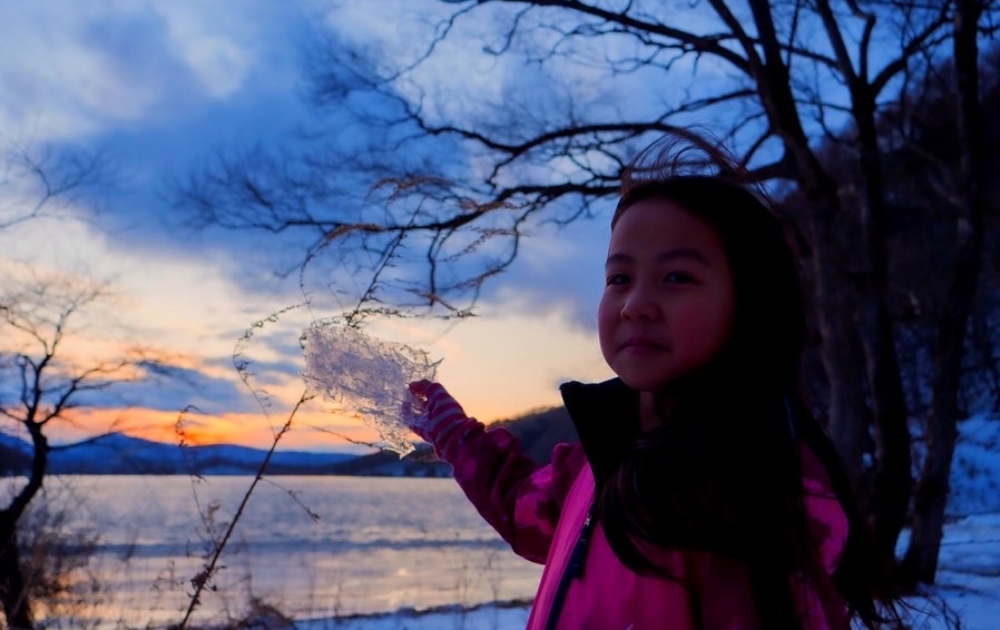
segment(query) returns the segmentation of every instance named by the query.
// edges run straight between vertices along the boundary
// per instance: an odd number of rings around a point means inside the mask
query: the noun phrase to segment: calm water
[[[222,557],[225,567],[214,581],[219,590],[205,594],[197,619],[204,620],[241,611],[251,596],[279,605],[281,610],[300,619],[362,613],[389,612],[402,608],[526,598],[532,597],[542,569],[517,557],[481,519],[451,479],[320,477],[275,477],[258,485]],[[96,533],[100,541],[87,569],[103,587],[93,598],[100,602],[76,606],[72,614],[80,619],[106,619],[111,627],[157,625],[178,621],[189,600],[190,581],[205,565],[205,554],[222,535],[252,479],[244,477],[210,477],[199,482],[183,476],[72,476],[47,479],[47,496],[52,504],[72,507],[72,530]]]

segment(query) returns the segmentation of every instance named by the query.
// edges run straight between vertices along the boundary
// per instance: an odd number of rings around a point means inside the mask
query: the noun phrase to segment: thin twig
[[[191,616],[200,603],[202,594],[208,586],[218,569],[218,562],[257,485],[263,478],[266,469],[283,435],[289,431],[296,413],[305,402],[312,397],[304,392],[288,416],[283,426],[276,434],[264,459],[258,467],[254,479],[245,493],[222,538],[216,546],[210,560],[201,571],[191,581],[195,588],[184,616],[180,623],[173,628],[176,630],[187,630],[189,621]]]

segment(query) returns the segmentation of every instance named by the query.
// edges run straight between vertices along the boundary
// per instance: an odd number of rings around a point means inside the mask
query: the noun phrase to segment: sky
[[[141,345],[145,362],[126,375],[130,385],[82,398],[83,407],[50,432],[59,442],[114,429],[164,441],[226,442],[267,447],[304,390],[301,331],[352,306],[348,296],[367,285],[372,269],[349,267],[329,251],[302,276],[294,272],[314,234],[194,228],[192,206],[177,193],[186,182],[219,166],[221,157],[252,156],[264,182],[301,167],[296,157],[322,158],[307,180],[331,195],[324,203],[348,213],[393,212],[368,195],[372,183],[343,168],[337,157],[387,145],[413,128],[378,129],[369,119],[398,115],[400,101],[419,108],[431,123],[457,116],[489,129],[527,128],[551,115],[613,120],[655,113],[710,94],[735,75],[731,67],[707,57],[656,58],[670,70],[665,84],[662,66],[627,70],[631,40],[613,35],[575,40],[531,21],[551,18],[543,9],[522,15],[499,3],[483,5],[456,22],[423,63],[414,63],[443,30],[441,19],[454,5],[435,1],[381,0],[377,3],[348,0],[236,0],[224,4],[182,0],[108,0],[98,3],[17,0],[0,5],[0,275],[12,282],[54,274],[71,283],[104,282],[112,297],[80,319],[87,327],[71,336],[62,356],[86,361],[105,360],[122,347]],[[436,376],[472,415],[488,422],[559,404],[558,385],[567,380],[596,381],[612,376],[597,348],[596,316],[614,199],[596,201],[590,220],[528,224],[515,263],[484,286],[474,319],[371,319],[366,330],[381,340],[418,347],[440,364]],[[375,437],[364,425],[315,399],[302,409],[282,443],[285,448],[330,449]],[[430,165],[456,181],[479,182],[491,166],[466,145],[437,137],[430,142],[410,144],[394,158],[408,166]],[[93,183],[47,201],[38,218],[9,224],[39,202],[43,187],[29,166],[40,163],[53,176],[69,157],[101,156]],[[370,67],[383,72],[413,64],[382,99],[358,90],[339,100],[319,98],[313,78],[324,73],[351,87]],[[502,183],[537,183],[576,172],[570,160],[550,160],[501,171]],[[731,123],[752,118],[739,107],[671,118],[719,135]],[[682,20],[685,28],[715,31],[708,12],[691,6]],[[505,38],[514,17],[531,37]],[[763,144],[757,158],[767,162],[777,147]],[[592,152],[579,158],[599,163],[608,157]],[[492,54],[510,44],[519,55]],[[876,67],[881,53],[876,45],[869,61]],[[364,51],[360,58],[343,54],[347,48]],[[822,37],[809,43],[822,52]],[[544,65],[536,60],[554,47]]]
[[[0,275],[19,280],[42,272],[81,282],[105,282],[114,299],[91,314],[65,348],[66,356],[92,361],[114,354],[121,344],[140,344],[156,361],[131,374],[132,384],[83,399],[87,408],[75,411],[71,421],[51,428],[57,442],[117,429],[163,441],[185,440],[268,446],[302,391],[303,360],[297,337],[305,326],[334,312],[329,302],[292,309],[257,328],[254,324],[306,300],[297,278],[277,276],[274,263],[298,252],[295,241],[277,242],[259,234],[185,227],[183,210],[171,203],[171,182],[180,181],[222,153],[254,144],[266,146],[292,135],[312,114],[304,69],[305,44],[325,35],[388,34],[393,26],[352,2],[337,10],[308,0],[284,3],[250,0],[222,4],[191,1],[15,1],[0,5],[0,148],[7,157],[5,178],[0,181],[0,224],[38,201],[38,182],[19,166],[18,155],[53,161],[71,151],[86,155],[99,151],[106,161],[100,184],[48,202],[41,217],[0,229]],[[557,384],[566,380],[597,380],[611,376],[598,351],[594,325],[608,229],[602,220],[562,228],[538,227],[512,268],[487,287],[475,318],[448,322],[435,320],[373,321],[370,331],[382,339],[418,347],[441,362],[436,375],[472,415],[488,422],[559,403]],[[342,434],[359,441],[374,437],[359,421],[340,416],[318,401],[299,414],[281,448],[344,449]],[[474,54],[467,69],[460,62],[444,75],[480,76],[481,89],[492,84]],[[234,353],[251,362],[245,383],[234,364]],[[404,54],[387,46],[384,55]]]

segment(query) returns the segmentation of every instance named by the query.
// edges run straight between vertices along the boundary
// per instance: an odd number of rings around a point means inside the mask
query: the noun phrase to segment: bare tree
[[[77,365],[62,356],[68,322],[106,294],[103,288],[69,284],[54,279],[38,280],[28,268],[15,271],[13,261],[7,261],[0,303],[0,432],[27,435],[31,445],[31,462],[26,481],[0,511],[0,600],[9,628],[33,628],[30,597],[30,579],[26,579],[17,532],[18,526],[30,503],[42,487],[49,454],[53,449],[46,437],[45,429],[53,420],[68,420],[68,413],[86,393],[107,388],[124,365],[121,360],[95,361],[88,366]],[[87,192],[109,185],[113,179],[110,162],[101,151],[58,151],[45,147],[7,146],[0,166],[0,230],[8,230],[28,221],[61,217],[61,212]],[[24,284],[24,276],[35,279]]]
[[[957,202],[954,209],[952,236],[955,261],[947,296],[947,307],[939,318],[934,359],[932,403],[926,424],[927,451],[920,480],[915,493],[915,514],[912,537],[903,562],[904,574],[912,581],[934,582],[944,524],[951,466],[957,438],[958,400],[963,352],[982,261],[986,207],[987,168],[986,123],[980,96],[979,50],[978,41],[985,4],[979,0],[957,0],[953,40],[957,103],[959,169]]]
[[[109,358],[101,358],[100,350],[92,348],[73,351],[70,347],[75,337],[82,337],[79,325],[109,294],[103,285],[86,286],[76,279],[43,278],[27,273],[25,279],[8,277],[0,299],[0,430],[9,435],[26,437],[30,445],[31,461],[26,477],[0,512],[0,599],[9,627],[16,628],[33,628],[30,592],[30,573],[21,562],[18,540],[18,524],[31,502],[43,487],[50,453],[56,448],[48,440],[55,423],[72,423],[74,409],[94,403],[92,395],[135,377],[133,367],[141,357],[124,350],[113,351]]]
[[[714,120],[713,135],[738,152],[751,179],[792,184],[803,201],[793,219],[807,246],[823,377],[823,398],[830,431],[857,490],[870,488],[865,502],[880,551],[890,560],[907,517],[912,485],[909,417],[892,322],[888,309],[886,197],[877,120],[880,112],[896,103],[918,61],[946,58],[956,9],[952,3],[767,0],[706,0],[685,9],[664,3],[557,0],[441,0],[425,6],[447,10],[443,18],[427,25],[428,43],[410,59],[394,64],[336,36],[311,56],[316,105],[336,120],[354,110],[355,128],[310,136],[299,154],[255,152],[222,160],[184,184],[181,203],[195,208],[202,223],[231,227],[311,234],[310,260],[327,251],[342,257],[359,252],[377,258],[406,238],[426,264],[424,277],[399,273],[395,293],[386,289],[386,302],[415,297],[410,303],[467,312],[448,299],[476,297],[483,281],[510,264],[525,229],[541,221],[568,222],[597,213],[597,201],[615,192],[621,166],[652,137],[665,133],[685,134],[693,143],[710,144],[691,124]],[[537,81],[492,93],[438,87],[460,40]],[[828,168],[817,148],[824,139],[839,145],[856,163],[850,178]],[[349,191],[363,181],[390,182],[390,194],[362,200]],[[481,265],[462,272],[456,262],[472,252]],[[575,91],[582,71],[599,77]],[[974,269],[962,268],[959,281],[964,287]]]

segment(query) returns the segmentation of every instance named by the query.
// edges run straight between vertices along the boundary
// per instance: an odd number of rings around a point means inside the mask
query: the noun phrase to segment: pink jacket
[[[454,477],[480,513],[522,557],[545,565],[527,627],[531,630],[545,630],[557,590],[592,504],[595,486],[593,464],[584,453],[593,428],[576,422],[582,443],[556,445],[549,465],[540,466],[521,454],[517,439],[503,428],[490,431],[474,420],[469,420],[436,445],[439,455],[453,465]],[[758,630],[748,575],[740,563],[708,552],[688,550],[657,551],[657,560],[676,580],[635,574],[616,558],[598,522],[592,530],[582,575],[570,583],[555,629],[564,630]],[[821,463],[803,446],[805,502],[816,542],[817,556],[827,573],[820,580],[799,581],[798,602],[804,630],[849,630],[846,607],[830,579],[846,543],[848,523]],[[608,388],[620,387],[609,382],[597,385],[570,384],[562,389],[571,415],[580,402],[574,388],[584,388],[584,404],[592,393],[604,396]]]

